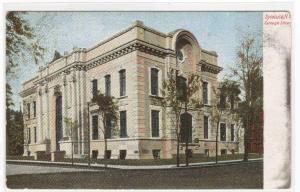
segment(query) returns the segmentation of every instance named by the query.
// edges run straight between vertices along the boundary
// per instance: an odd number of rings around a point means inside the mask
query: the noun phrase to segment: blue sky
[[[196,37],[201,47],[208,50],[213,50],[217,52],[219,56],[218,61],[219,65],[225,69],[220,76],[225,75],[228,71],[229,67],[234,65],[236,58],[235,52],[240,40],[240,31],[255,32],[262,32],[262,16],[262,12],[28,12],[26,19],[37,29],[38,37],[43,45],[47,48],[44,61],[41,62],[42,65],[51,60],[53,56],[54,51],[57,50],[61,53],[65,51],[70,52],[73,47],[87,48],[92,46],[109,37],[130,25],[135,20],[141,20],[146,25],[165,33],[181,28],[191,31]],[[20,62],[19,78],[9,80],[12,86],[14,95],[13,98],[15,102],[15,108],[19,108],[19,104],[22,100],[18,94],[21,90],[21,83],[35,75],[38,67],[29,57]],[[262,40],[262,33],[258,36]]]

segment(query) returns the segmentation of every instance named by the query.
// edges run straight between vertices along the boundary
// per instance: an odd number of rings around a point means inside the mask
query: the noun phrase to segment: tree
[[[100,130],[102,131],[104,138],[104,159],[105,167],[107,167],[107,162],[106,160],[108,159],[107,148],[107,138],[108,140],[110,133],[111,135],[112,124],[116,122],[118,118],[118,107],[114,100],[114,98],[110,96],[105,95],[101,93],[99,93],[92,98],[92,102],[96,103],[98,106],[98,111],[101,117],[102,122],[103,126],[102,129],[100,126]]]
[[[72,162],[73,164],[74,148],[74,143],[75,135],[73,134],[76,134],[76,130],[78,127],[78,126],[77,122],[72,120],[72,118],[66,117],[64,117],[64,121],[66,125],[66,130],[67,130],[66,132],[69,137],[70,137],[71,143],[71,154]]]
[[[171,113],[171,119],[172,117],[176,118],[171,121],[172,122],[176,123],[175,124],[176,147],[176,164],[178,168],[179,166],[179,154],[180,134],[180,114],[182,113],[183,107],[183,103],[177,96],[177,88],[176,84],[177,80],[176,70],[172,69],[170,69],[167,74],[167,80],[163,81],[161,93],[163,98],[161,101],[161,103],[165,110],[169,109]]]
[[[30,25],[28,21],[24,18],[25,12],[21,12],[9,11],[6,16],[6,59],[7,57],[6,66],[6,72],[8,76],[14,74],[15,70],[19,65],[18,61],[20,58],[24,58],[26,54],[31,56],[37,65],[39,60],[43,58],[45,48],[40,45],[39,41],[36,37],[35,32],[35,28]]]
[[[235,104],[238,100],[239,102],[239,97],[240,91],[238,83],[235,81],[225,79],[225,80],[222,81],[217,89],[215,88],[213,89],[214,95],[215,100],[212,105],[213,113],[212,118],[214,123],[215,122],[216,122],[215,143],[215,162],[218,163],[218,148],[219,138],[220,122],[223,118],[231,116],[236,121],[235,117],[236,111]]]
[[[242,37],[240,46],[238,47],[237,56],[237,61],[235,67],[231,69],[234,77],[239,81],[242,94],[241,101],[238,112],[242,120],[244,127],[244,144],[245,146],[244,161],[248,161],[249,145],[250,134],[251,127],[256,120],[255,115],[255,111],[262,110],[263,100],[263,85],[262,62],[263,61],[261,47],[258,40],[253,35],[247,35]]]
[[[178,71],[171,68],[167,74],[167,79],[163,83],[162,89],[161,91],[163,98],[161,101],[162,106],[166,109],[169,109],[171,114],[171,119],[174,118],[173,122],[175,123],[176,147],[176,164],[179,168],[179,148],[181,135],[182,131],[187,131],[189,129],[181,130],[181,126],[180,119],[182,112],[187,113],[188,111],[195,110],[200,108],[200,102],[194,95],[200,88],[199,83],[201,78],[195,74],[189,74],[186,79],[178,75]],[[186,164],[188,167],[188,133],[185,134],[186,148],[185,152],[186,158]]]

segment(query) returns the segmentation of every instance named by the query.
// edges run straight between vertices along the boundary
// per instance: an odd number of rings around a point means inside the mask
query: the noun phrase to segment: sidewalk
[[[219,161],[217,165],[213,160],[212,162],[190,163],[188,167],[185,166],[185,164],[180,164],[180,167],[175,167],[177,166],[173,164],[171,165],[138,165],[140,166],[132,165],[107,165],[107,168],[115,169],[136,170],[158,169],[179,169],[186,168],[205,167],[218,166],[234,164],[247,163],[255,162],[259,161],[263,161],[263,158],[258,158],[254,159],[249,159],[248,162],[244,162],[241,160],[233,160]],[[43,161],[21,160],[6,160],[7,163],[22,164],[38,165],[53,166],[60,166],[77,168],[96,169],[102,169],[104,168],[104,164],[92,164],[91,163],[90,168],[87,163],[74,163],[73,166],[71,162],[55,162]]]

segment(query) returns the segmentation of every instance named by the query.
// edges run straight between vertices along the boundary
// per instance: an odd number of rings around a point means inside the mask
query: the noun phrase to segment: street
[[[201,167],[176,169],[156,170],[119,170],[115,169],[99,170],[93,170],[69,168],[57,168],[31,165],[28,169],[28,165],[15,165],[11,164],[7,165],[7,187],[21,189],[25,188],[62,189],[186,189],[238,189],[242,188],[249,189],[258,189],[263,187],[263,162],[251,162],[253,163],[228,165],[208,167]],[[18,170],[20,170],[17,176]]]

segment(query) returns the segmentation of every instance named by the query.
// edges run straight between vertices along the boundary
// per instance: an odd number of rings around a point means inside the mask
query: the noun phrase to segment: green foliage
[[[23,121],[22,112],[20,111],[16,111],[8,109],[7,111],[6,126],[6,131],[7,129],[6,136],[6,154],[9,155],[22,155],[23,153],[23,146],[24,142],[23,131],[23,126],[24,128]]]
[[[6,16],[6,55],[7,59],[6,66],[6,74],[10,75],[14,74],[14,70],[19,66],[18,60],[23,60],[26,54],[32,56],[32,57],[36,64],[41,59],[42,59],[44,54],[45,48],[41,46],[35,35],[35,28],[30,25],[28,21],[24,18],[25,12],[21,12],[9,11]]]
[[[105,124],[106,121],[105,120],[109,119],[113,121],[117,121],[118,117],[118,106],[114,100],[114,98],[110,96],[107,96],[102,93],[99,93],[99,94],[95,96],[92,98],[92,102],[96,103],[99,108],[98,107],[98,111],[102,118]]]

